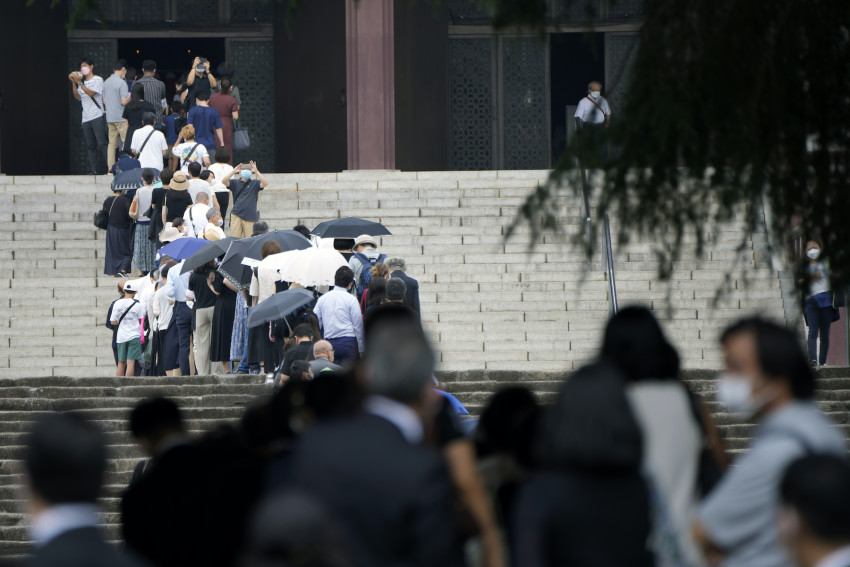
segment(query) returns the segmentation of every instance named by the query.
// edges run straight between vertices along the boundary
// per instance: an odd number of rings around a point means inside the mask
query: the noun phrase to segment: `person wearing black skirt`
[[[237,294],[236,287],[220,273],[216,271],[211,273],[211,277],[209,285],[213,292],[217,297],[214,310],[212,325],[212,333],[210,349],[210,358],[212,363],[221,363],[224,367],[221,373],[227,373],[230,360],[230,352],[233,324],[235,313]],[[212,369],[213,373],[218,373],[217,365],[213,365]]]
[[[113,196],[106,199],[103,204],[103,209],[109,212],[109,218],[106,237],[106,246],[104,274],[119,277],[125,274],[130,273],[133,253],[133,245],[132,220],[129,215],[131,200],[121,191],[115,191]]]

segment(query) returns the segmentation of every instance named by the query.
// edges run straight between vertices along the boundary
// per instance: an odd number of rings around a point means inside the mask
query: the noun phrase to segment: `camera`
[[[205,62],[209,61],[205,58],[199,58],[199,63],[195,70],[199,73],[203,73],[206,72]]]

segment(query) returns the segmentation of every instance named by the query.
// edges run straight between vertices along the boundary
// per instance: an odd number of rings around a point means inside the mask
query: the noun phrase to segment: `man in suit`
[[[353,417],[317,422],[305,431],[295,447],[292,474],[293,485],[312,494],[342,525],[358,567],[417,565],[452,567],[464,565],[452,511],[450,478],[439,455],[422,445],[425,427],[423,421],[430,421],[434,415],[437,399],[430,384],[434,358],[418,320],[406,309],[388,307],[373,315],[366,338],[366,355],[355,369],[359,380],[370,394],[364,402],[364,411]]]
[[[780,508],[778,523],[781,536],[796,565],[803,567],[850,567],[850,466],[846,459],[835,456],[810,454],[795,461],[787,468],[779,488]]]
[[[419,284],[417,280],[411,277],[406,274],[406,263],[403,258],[389,258],[386,262],[389,272],[391,278],[398,278],[404,281],[406,288],[403,303],[412,309],[421,316],[419,296]]]
[[[96,567],[129,567],[136,564],[131,558],[119,555],[115,547],[105,542],[98,526],[98,508],[96,502],[101,490],[106,463],[106,449],[102,433],[76,413],[56,413],[40,419],[35,423],[27,441],[25,461],[28,512],[33,515],[29,533],[36,546],[26,564],[38,567],[72,567],[77,566]]]
[[[204,469],[199,450],[186,436],[179,407],[165,397],[142,400],[131,413],[130,422],[131,434],[152,459],[140,479],[126,491],[121,503],[123,534],[127,547],[151,563],[164,567],[196,564],[203,550],[199,518],[204,502],[201,488]]]

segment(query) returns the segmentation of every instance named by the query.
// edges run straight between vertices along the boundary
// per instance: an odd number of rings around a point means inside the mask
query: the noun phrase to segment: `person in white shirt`
[[[82,128],[85,138],[88,151],[89,163],[89,174],[102,175],[107,174],[107,154],[108,138],[105,107],[103,100],[103,79],[99,76],[94,74],[94,64],[91,58],[84,58],[80,63],[80,70],[72,72],[67,76],[71,83],[72,93],[75,99],[81,102],[82,108]]]
[[[191,163],[199,163],[205,166],[209,166],[210,162],[208,151],[204,145],[195,141],[195,131],[193,125],[188,124],[181,129],[180,136],[172,149],[172,154],[179,159],[180,169],[184,172],[188,172],[188,165]]]
[[[603,125],[606,127],[610,124],[611,111],[607,100],[601,96],[602,84],[596,81],[594,81],[588,84],[588,94],[579,101],[574,115],[576,128],[577,132],[587,125]]]
[[[198,193],[205,193],[208,198],[207,202],[213,206],[218,207],[218,202],[214,193],[208,181],[201,179],[202,167],[197,163],[193,163],[188,165],[188,177],[189,183],[188,192],[195,203]]]
[[[223,219],[220,211],[216,208],[211,208],[206,212],[207,223],[201,234],[199,236],[207,240],[215,241],[227,238],[222,228],[223,224]]]
[[[135,361],[141,359],[140,322],[145,316],[145,308],[135,296],[139,288],[139,284],[135,281],[129,281],[124,285],[125,297],[114,304],[110,323],[118,327],[116,339],[119,359],[116,376],[133,376],[135,371]]]
[[[187,208],[183,216],[187,226],[187,231],[186,236],[191,237],[196,237],[200,238],[203,231],[207,224],[207,213],[210,209],[208,196],[204,193],[198,193],[195,204]]]
[[[178,336],[176,324],[172,322],[174,303],[174,295],[166,288],[167,276],[171,267],[167,264],[161,268],[159,287],[154,295],[152,308],[155,319],[152,325],[158,345],[158,366],[169,376],[174,376],[174,369],[179,368],[178,353]]]
[[[356,362],[364,351],[364,331],[362,314],[360,310],[359,302],[348,292],[354,283],[354,272],[347,266],[341,266],[335,274],[335,287],[330,291],[319,298],[313,310],[323,333],[323,338],[332,344],[335,355],[335,362],[341,366],[351,362]]]
[[[216,173],[212,168],[218,164],[215,164],[208,169],[201,172],[200,178],[208,183],[215,197],[222,215],[222,218],[226,218],[228,208],[233,199],[231,190],[223,185]]]
[[[153,125],[155,121],[155,114],[151,112],[145,112],[142,116],[142,127],[134,131],[131,141],[131,150],[140,162],[142,168],[150,168],[160,171],[163,169],[163,159],[167,156],[168,144],[163,133],[154,129]]]
[[[782,540],[794,563],[800,567],[850,567],[850,465],[844,457],[820,454],[810,454],[791,463],[786,469],[779,487],[780,510],[777,522]]]

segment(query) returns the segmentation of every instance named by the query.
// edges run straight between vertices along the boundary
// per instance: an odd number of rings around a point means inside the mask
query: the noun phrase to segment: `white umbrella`
[[[281,280],[291,282],[305,287],[316,286],[333,286],[336,272],[340,267],[348,265],[343,255],[334,250],[313,247],[307,249],[295,251],[292,259],[281,271]]]
[[[270,255],[261,261],[256,261],[256,267],[271,270],[280,271],[286,268],[296,256],[295,255],[300,251],[296,250],[292,250]]]

